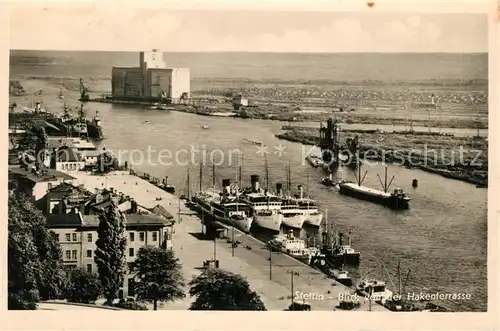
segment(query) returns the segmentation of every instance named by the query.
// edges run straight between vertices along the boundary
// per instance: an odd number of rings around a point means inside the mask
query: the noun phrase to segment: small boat
[[[320,157],[313,155],[309,155],[305,158],[309,163],[310,165],[316,168],[323,165],[324,164],[323,159],[322,161]]]
[[[142,123],[144,124],[149,124],[150,122],[151,121],[147,120]]]
[[[274,236],[273,239],[268,242],[268,247],[276,251],[280,251],[304,263],[309,265],[311,261],[311,257],[317,253],[317,249],[313,248],[308,248],[304,240],[294,237],[293,230],[289,230],[288,234],[279,234]]]
[[[330,271],[330,275],[338,282],[348,287],[352,286],[353,283],[348,271],[335,269],[331,269]]]
[[[201,128],[204,129],[209,129],[209,126],[205,125],[202,125]]]
[[[374,280],[365,280],[367,281],[362,281],[356,285],[356,291],[358,295],[361,295],[376,302],[379,302],[383,304],[388,300],[390,300],[394,297],[392,291],[388,290],[384,281]]]
[[[333,179],[333,175],[331,172],[328,177],[323,177],[320,182],[323,185],[332,187],[337,186],[337,184]]]
[[[251,142],[257,145],[263,145],[263,142],[256,140],[251,140]]]
[[[61,87],[58,97],[60,99],[64,99],[64,97],[63,92]]]
[[[148,107],[148,109],[153,110],[168,110],[168,108],[166,104],[155,103],[153,104],[152,105]]]

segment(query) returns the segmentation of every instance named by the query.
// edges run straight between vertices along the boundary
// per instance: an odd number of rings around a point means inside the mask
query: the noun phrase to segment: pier
[[[146,180],[126,172],[111,173],[105,176],[96,176],[81,172],[74,174],[79,184],[83,184],[87,189],[92,191],[97,188],[112,188],[117,191],[133,197],[138,204],[146,208],[152,208],[157,205],[161,205],[175,217],[178,221],[174,228],[173,241],[173,248],[182,265],[186,283],[199,274],[204,262],[214,258],[219,261],[220,268],[229,271],[240,274],[247,279],[252,289],[258,293],[268,310],[287,310],[293,300],[292,293],[296,296],[295,300],[304,301],[312,306],[312,310],[329,311],[338,310],[339,296],[352,293],[352,290],[329,278],[320,272],[284,254],[270,253],[265,244],[235,229],[235,241],[239,241],[240,245],[236,248],[233,258],[231,244],[224,239],[212,240],[205,240],[201,234],[204,230],[199,217],[185,206],[177,197],[155,186]],[[184,310],[189,308],[190,303],[193,299],[188,295],[185,299],[166,304],[163,308],[170,310],[175,309]],[[385,308],[373,302],[360,298],[361,307],[355,310],[370,311],[388,311]]]

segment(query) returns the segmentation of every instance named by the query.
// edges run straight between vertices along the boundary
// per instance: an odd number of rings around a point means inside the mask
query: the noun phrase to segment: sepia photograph
[[[49,4],[12,8],[10,13],[8,147],[8,310],[97,312],[101,310],[200,311],[486,312],[492,309],[488,305],[488,242],[489,16],[485,13],[423,13],[383,11],[373,1],[357,11],[196,9],[121,8],[114,16],[114,6]]]

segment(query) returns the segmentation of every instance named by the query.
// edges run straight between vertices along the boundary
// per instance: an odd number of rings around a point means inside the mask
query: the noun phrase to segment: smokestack
[[[298,185],[298,187],[297,187],[299,191],[299,198],[302,199],[303,197],[303,187],[302,185]]]
[[[282,196],[282,184],[280,183],[276,183],[276,191],[278,196]]]
[[[435,102],[435,98],[434,94],[432,94],[431,98],[431,102],[434,106]]]
[[[258,192],[259,190],[259,176],[257,175],[251,175],[251,183],[252,191],[254,192]]]
[[[231,180],[229,179],[224,179],[222,180],[223,196],[228,196],[230,192],[230,188]]]
[[[131,210],[130,208],[131,213],[135,214],[136,212],[137,214],[137,204],[135,200],[133,199],[130,200],[131,204]]]

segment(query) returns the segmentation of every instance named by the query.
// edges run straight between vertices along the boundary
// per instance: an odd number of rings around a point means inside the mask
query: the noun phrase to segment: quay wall
[[[162,190],[146,180],[131,174],[115,173],[105,176],[97,176],[81,172],[76,175],[78,184],[82,184],[92,192],[95,188],[112,187],[116,190],[132,197],[141,205],[147,208],[160,204],[178,220],[173,229],[173,249],[183,265],[183,271],[187,282],[200,273],[204,261],[216,258],[219,262],[222,269],[240,274],[247,279],[252,289],[256,291],[261,297],[268,310],[286,310],[292,301],[292,271],[293,273],[293,294],[311,305],[313,310],[334,310],[338,303],[339,296],[353,293],[353,291],[338,283],[316,270],[284,254],[271,253],[271,264],[269,260],[269,252],[263,243],[252,237],[235,230],[235,239],[241,242],[232,255],[232,249],[229,240],[204,240],[201,233],[205,231],[198,216],[192,213],[177,197]],[[164,309],[188,309],[191,299],[188,294],[185,299],[164,305]],[[366,300],[360,298],[361,307],[356,310],[387,311],[384,307],[374,303],[370,305]]]

